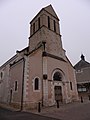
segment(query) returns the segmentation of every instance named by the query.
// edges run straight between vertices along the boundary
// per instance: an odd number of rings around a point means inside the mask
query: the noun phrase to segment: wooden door
[[[62,102],[62,87],[60,86],[56,86],[54,88],[55,94],[55,98],[56,102],[57,100],[61,102]]]

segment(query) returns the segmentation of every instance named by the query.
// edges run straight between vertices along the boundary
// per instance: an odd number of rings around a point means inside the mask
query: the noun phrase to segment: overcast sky
[[[29,23],[33,18],[41,9],[41,8],[45,7],[50,4],[52,4],[52,5],[55,10],[57,14],[60,19],[60,28],[62,37],[63,47],[66,51],[66,54],[70,60],[73,65],[74,65],[80,60],[80,56],[82,52],[85,55],[86,59],[86,60],[90,62],[90,0],[0,0],[0,65],[2,65],[4,63],[16,53],[16,50],[20,50],[24,48],[28,45],[28,39],[30,31],[29,30]]]

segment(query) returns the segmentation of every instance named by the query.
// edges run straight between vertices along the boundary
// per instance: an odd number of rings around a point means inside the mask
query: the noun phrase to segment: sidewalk
[[[85,118],[90,117],[90,101],[88,100],[86,101],[82,102],[84,103],[79,102],[75,102],[67,104],[61,104],[58,109],[57,106],[47,107],[43,107],[41,110],[41,112],[38,112],[38,110],[23,110],[24,112],[28,112],[41,115],[44,116],[55,118],[62,120],[90,120],[90,118],[88,119]],[[9,109],[13,111],[20,111],[18,110],[13,108],[7,105],[1,104],[0,105],[1,107]]]
[[[69,103],[65,104],[60,104],[59,108],[58,109],[56,105],[54,106],[45,107],[41,107],[41,112],[39,113],[38,110],[39,109],[31,110],[26,110],[29,112],[36,113],[37,114],[45,114],[51,112],[64,110],[65,108],[65,110],[68,109],[73,108],[71,107],[81,106],[83,104],[83,105],[89,103],[90,103],[90,101],[86,100],[88,101],[84,101],[82,104],[80,101],[76,102]]]
[[[21,111],[18,109],[14,108],[8,104],[0,103],[0,107],[3,108],[5,108],[12,111]]]
[[[42,109],[41,113],[38,113],[41,115],[55,118],[63,120],[86,120],[88,119],[85,119],[83,119],[87,117],[88,114],[90,116],[90,101],[86,101],[82,103],[81,102],[77,102],[66,104],[60,106],[60,108],[52,107],[47,108],[43,109]],[[90,120],[90,118],[89,119],[88,120],[89,120]]]

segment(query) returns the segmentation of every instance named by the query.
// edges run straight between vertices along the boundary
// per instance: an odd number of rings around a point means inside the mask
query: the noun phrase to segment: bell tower
[[[59,57],[63,57],[65,56],[64,53],[65,52],[62,47],[61,35],[60,34],[59,19],[54,10],[52,6],[50,5],[46,7],[41,9],[41,10],[34,18],[30,23],[30,30],[29,45],[29,51],[31,51],[38,47],[38,46],[44,42],[46,42],[45,48],[46,52],[47,52],[54,55]]]

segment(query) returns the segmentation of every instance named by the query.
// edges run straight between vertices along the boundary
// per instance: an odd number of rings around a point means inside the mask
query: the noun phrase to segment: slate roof
[[[86,61],[85,60],[83,53],[81,56],[81,60],[74,66],[75,70],[81,70],[83,68],[90,67],[90,63]]]

